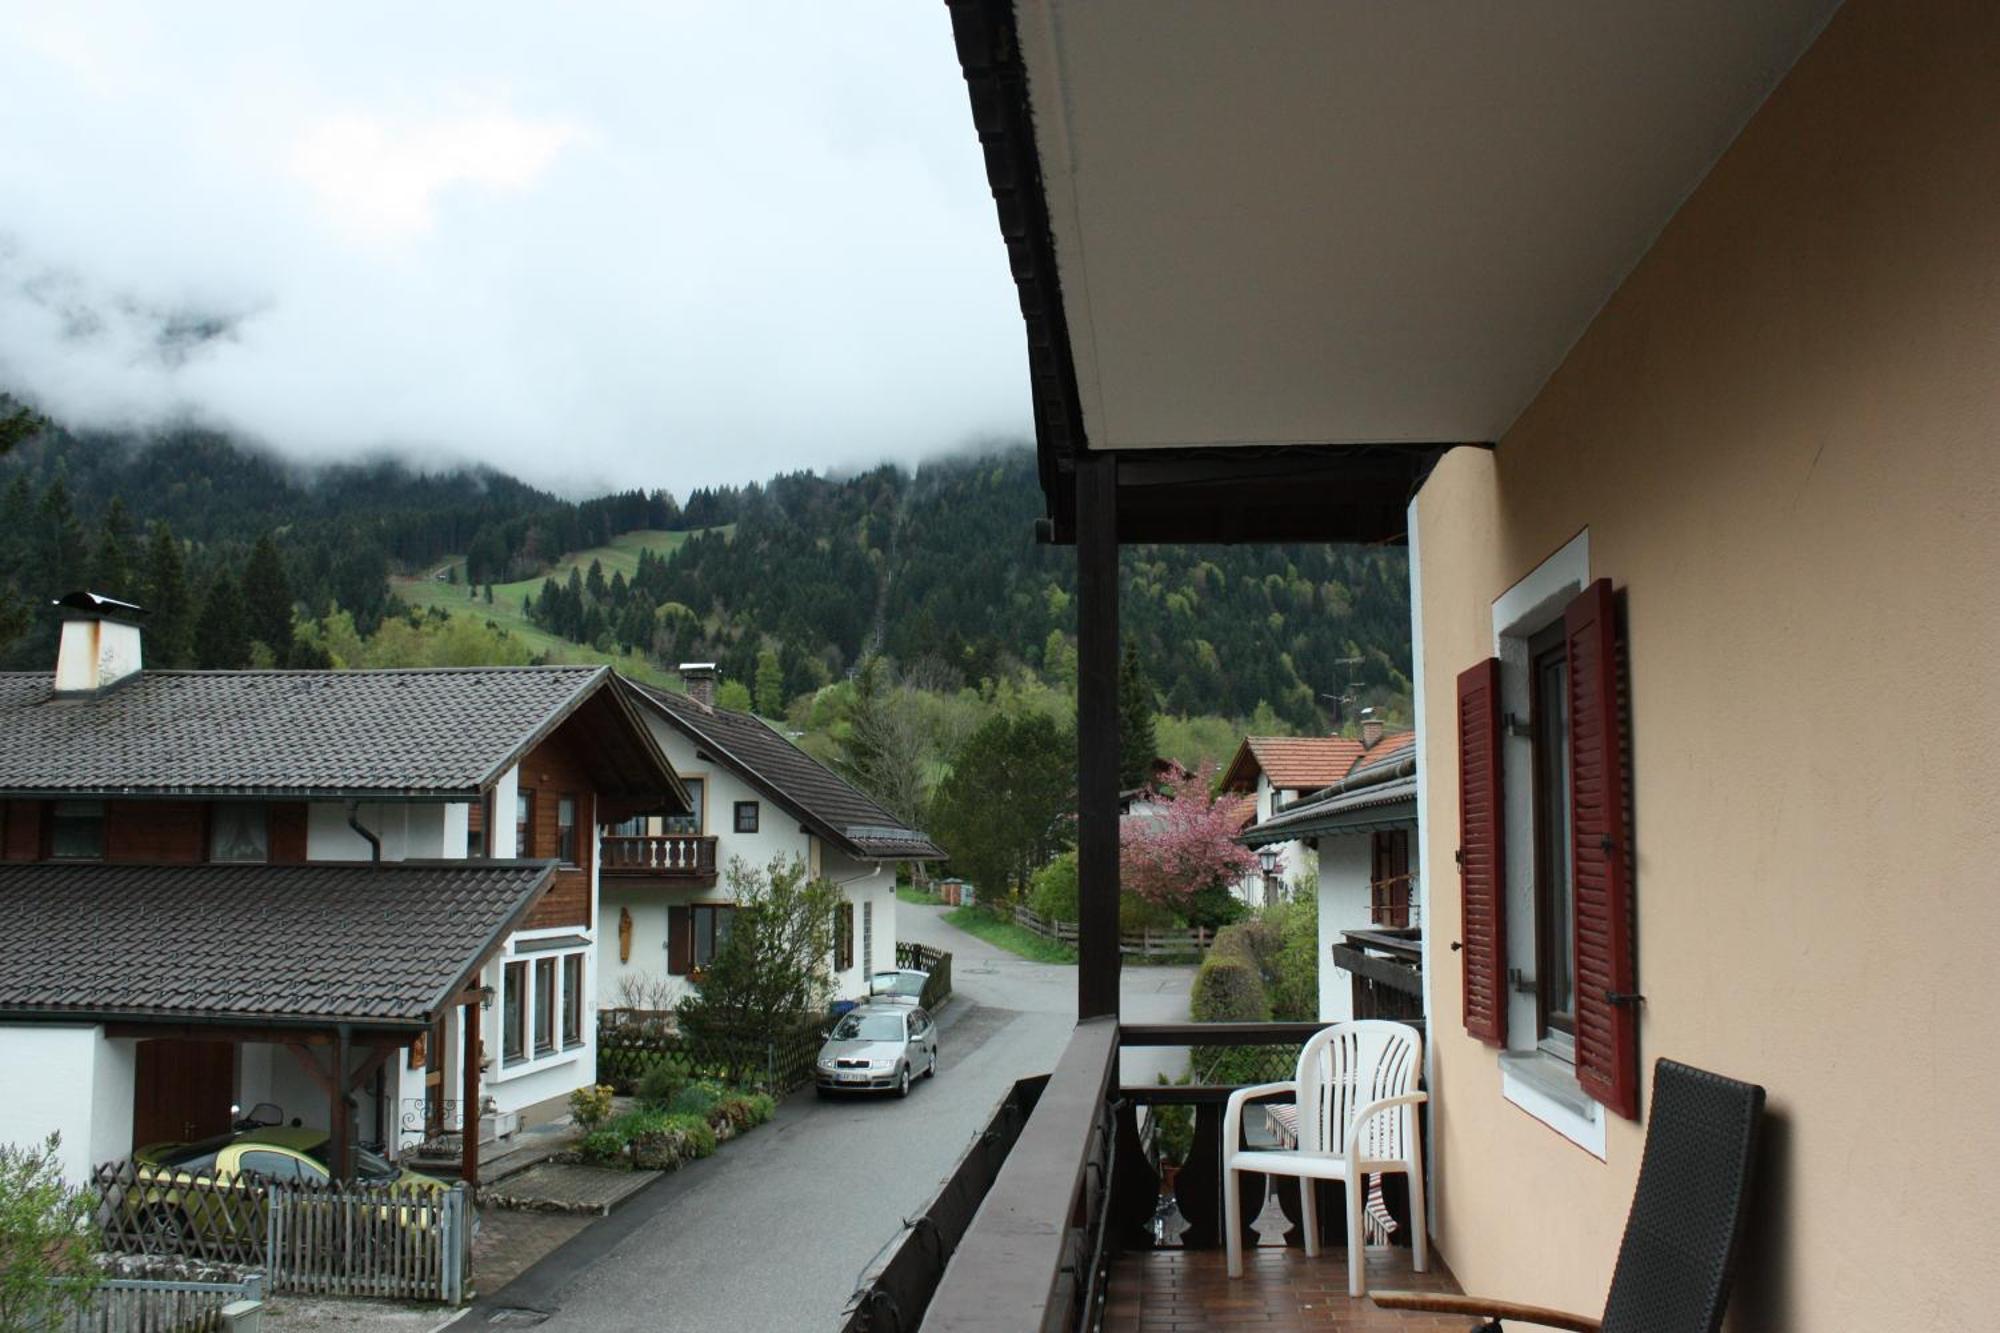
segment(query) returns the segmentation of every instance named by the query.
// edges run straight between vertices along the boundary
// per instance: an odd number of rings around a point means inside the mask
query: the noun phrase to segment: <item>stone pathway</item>
[[[483,1190],[484,1201],[502,1209],[603,1216],[652,1183],[664,1172],[639,1170],[625,1171],[589,1166],[543,1162]]]

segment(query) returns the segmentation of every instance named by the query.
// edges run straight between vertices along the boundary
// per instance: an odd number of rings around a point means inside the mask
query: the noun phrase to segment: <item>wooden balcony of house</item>
[[[1019,1083],[930,1206],[877,1258],[846,1312],[843,1333],[929,1328],[1000,1333],[1081,1329],[1133,1333],[1252,1324],[1265,1329],[1413,1330],[1464,1326],[1429,1314],[1379,1310],[1365,1297],[1349,1297],[1342,1200],[1336,1184],[1320,1183],[1321,1253],[1308,1260],[1303,1251],[1298,1181],[1244,1175],[1245,1273],[1229,1279],[1223,1245],[1222,1142],[1225,1105],[1236,1084],[1120,1085],[1119,1050],[1131,1047],[1193,1047],[1196,1069],[1210,1067],[1217,1051],[1236,1050],[1238,1071],[1255,1066],[1254,1081],[1284,1078],[1316,1023],[1126,1025],[1101,1017],[1079,1023],[1052,1074]],[[1383,1176],[1383,1201],[1396,1224],[1388,1243],[1366,1247],[1368,1289],[1459,1290],[1433,1248],[1427,1272],[1415,1273],[1410,1256],[1408,1199],[1400,1177]],[[1161,1169],[1160,1128],[1176,1108],[1192,1115],[1192,1146],[1178,1171]],[[1246,1140],[1268,1132],[1254,1109],[1245,1122]]]
[[[659,835],[610,835],[601,839],[601,875],[630,879],[651,879],[674,885],[707,887],[716,882],[717,841],[714,836],[682,834]]]
[[[1401,1021],[1422,1020],[1425,1015],[1422,976],[1422,931],[1414,927],[1379,926],[1366,929],[1345,931],[1342,940],[1330,946],[1333,965],[1349,974],[1353,1017],[1358,1019],[1377,1018]]]

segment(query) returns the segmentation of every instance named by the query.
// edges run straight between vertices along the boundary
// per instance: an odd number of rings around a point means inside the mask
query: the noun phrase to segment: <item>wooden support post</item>
[[[1117,1015],[1119,1007],[1119,717],[1118,713],[1119,629],[1118,549],[1116,527],[1117,459],[1109,455],[1085,455],[1077,459],[1075,476],[1078,654],[1077,721],[1078,739],[1079,1019]]]
[[[330,1167],[335,1181],[346,1181],[352,1177],[353,1138],[352,1113],[346,1074],[350,1047],[349,1030],[344,1025],[335,1031],[333,1066],[329,1089],[331,1102],[330,1145]]]
[[[481,1020],[481,1005],[475,1001],[463,1006],[464,1028],[461,1052],[463,1067],[461,1121],[462,1152],[461,1177],[468,1187],[476,1187],[479,1179],[478,1168],[479,1107],[480,1101],[480,1065],[483,1054],[480,1028]]]

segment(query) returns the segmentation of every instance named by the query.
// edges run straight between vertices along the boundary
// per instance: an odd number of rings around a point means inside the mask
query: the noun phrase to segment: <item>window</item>
[[[584,954],[570,954],[563,958],[563,1007],[562,1044],[566,1050],[583,1044],[584,999]]]
[[[834,926],[834,970],[839,971],[849,970],[854,964],[854,916],[852,903],[841,903],[837,909]]]
[[[1394,829],[1371,834],[1371,923],[1375,926],[1400,929],[1410,926],[1411,878],[1409,871],[1409,830]]]
[[[533,792],[522,791],[517,793],[516,804],[516,833],[515,856],[524,858],[534,856],[533,825]]]
[[[734,803],[734,832],[741,834],[753,834],[759,832],[759,803],[755,801],[739,801]]]
[[[863,903],[862,920],[862,964],[865,973],[872,975],[874,970],[872,945],[873,931],[873,901]]]
[[[693,946],[692,956],[695,967],[706,967],[728,939],[736,908],[732,905],[696,904],[692,910]]]
[[[572,795],[562,795],[558,801],[557,824],[557,857],[565,865],[577,865],[577,799]]]
[[[476,801],[467,806],[467,826],[465,854],[468,859],[483,859],[488,853],[485,831],[485,803]]]
[[[526,1018],[528,966],[524,960],[507,963],[504,972],[502,1023],[503,1033],[503,1063],[510,1064],[526,1059]]]
[[[647,836],[649,832],[647,816],[636,816],[618,822],[611,826],[610,831],[613,836],[630,837]]]
[[[321,1181],[326,1178],[325,1173],[314,1170],[309,1171],[305,1163],[287,1154],[273,1151],[244,1151],[238,1158],[238,1172],[277,1182],[292,1182],[300,1180]]]
[[[50,856],[60,859],[103,859],[105,838],[105,818],[103,801],[55,801],[51,812],[50,829]]]
[[[1538,1038],[1552,1053],[1573,1061],[1575,984],[1572,951],[1573,883],[1571,868],[1572,815],[1570,794],[1566,651],[1560,622],[1537,634],[1530,644],[1534,873],[1533,880]]]
[[[534,1048],[536,1056],[544,1055],[554,1050],[556,995],[556,958],[544,957],[534,962],[535,983]]]
[[[268,808],[260,803],[217,802],[210,807],[210,836],[209,859],[213,862],[262,863],[268,861]]]
[[[1596,1156],[1604,1156],[1604,1110],[1636,1119],[1638,1080],[1632,894],[1626,797],[1622,609],[1609,579],[1591,581],[1585,532],[1493,603],[1496,656],[1463,671],[1458,680],[1460,879],[1464,1024],[1469,1033],[1499,1048],[1503,1094]]]
[[[700,835],[704,830],[705,792],[705,780],[701,778],[683,778],[683,784],[688,794],[692,810],[691,814],[666,816],[663,821],[663,832],[667,834]]]

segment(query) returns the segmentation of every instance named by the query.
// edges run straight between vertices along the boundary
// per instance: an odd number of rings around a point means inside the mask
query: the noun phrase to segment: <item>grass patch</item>
[[[900,901],[917,905],[937,906],[943,904],[943,899],[934,893],[908,884],[899,884],[896,889],[896,896]]]
[[[534,625],[524,613],[524,598],[539,595],[544,577],[566,581],[572,567],[586,571],[593,559],[601,561],[607,580],[614,571],[632,577],[642,548],[664,556],[681,545],[693,534],[680,531],[639,530],[614,536],[608,544],[564,556],[547,575],[493,586],[494,602],[486,604],[482,590],[425,576],[391,578],[392,591],[409,605],[472,614],[511,632],[535,654],[555,663],[610,665],[631,678],[663,687],[680,688],[678,674],[652,663],[641,653],[605,653],[563,639]],[[431,567],[429,574],[453,565],[463,579],[463,557],[452,557]],[[733,524],[719,531],[733,532]]]
[[[1058,941],[1047,939],[1021,926],[996,919],[976,906],[963,906],[948,913],[944,919],[950,924],[988,943],[1033,961],[1048,963],[1073,963],[1078,960],[1074,949]]]

